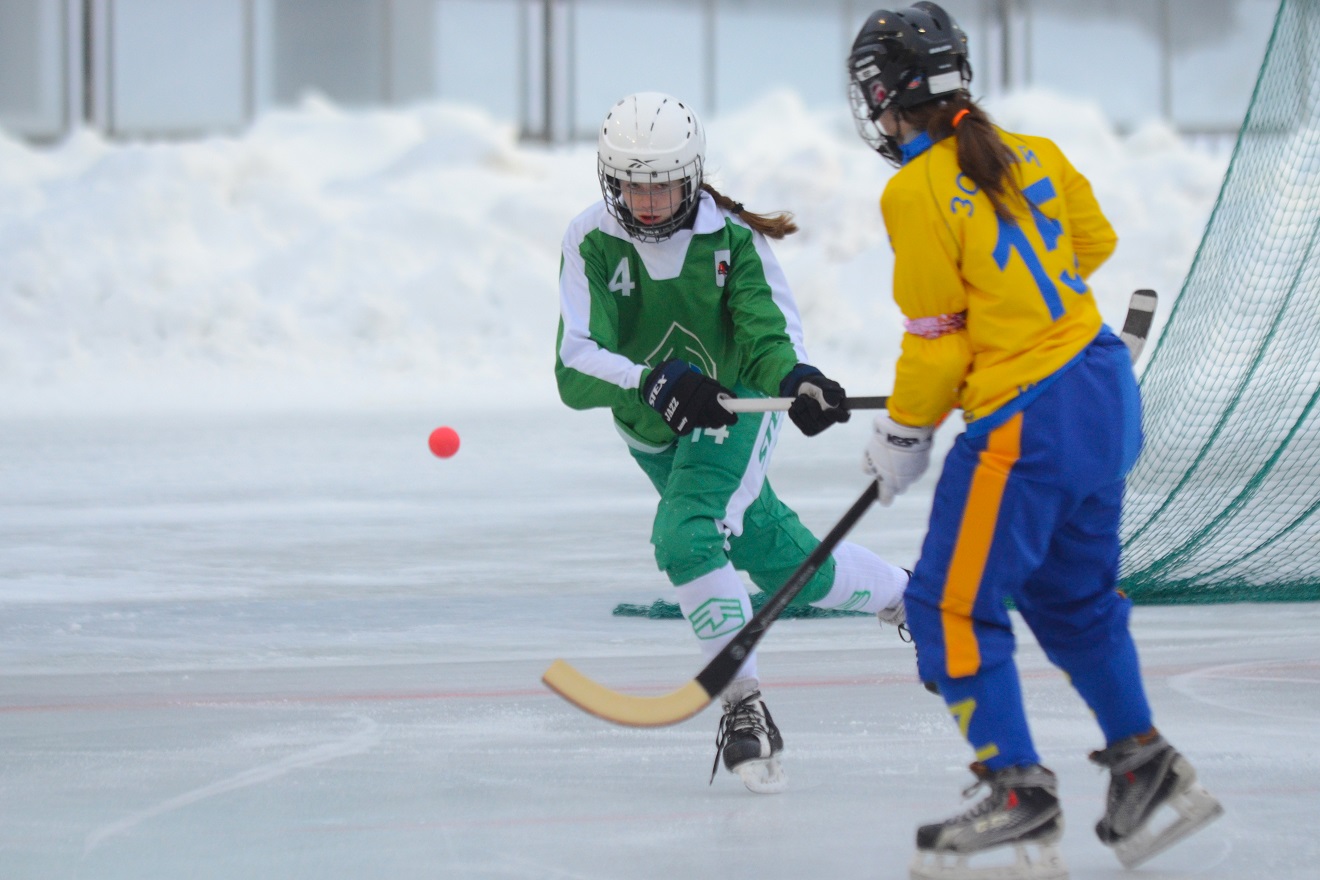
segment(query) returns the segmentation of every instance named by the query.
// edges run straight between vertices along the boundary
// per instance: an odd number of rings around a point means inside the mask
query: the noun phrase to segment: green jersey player
[[[637,93],[618,102],[605,119],[598,138],[598,174],[603,198],[571,221],[563,240],[556,374],[560,396],[572,408],[609,407],[628,450],[660,494],[651,537],[658,567],[667,575],[707,661],[753,616],[741,570],[762,590],[777,590],[819,543],[772,489],[766,473],[784,418],[781,412],[736,415],[722,406],[723,397],[794,397],[788,416],[808,437],[848,418],[845,391],[808,362],[797,304],[768,242],[797,230],[788,214],[754,215],[703,181],[704,133],[696,114],[678,99],[659,93]],[[716,756],[754,792],[782,789],[781,736],[761,697],[754,652],[724,694]],[[876,613],[891,623],[900,623],[908,573],[855,544],[843,542],[795,601]]]

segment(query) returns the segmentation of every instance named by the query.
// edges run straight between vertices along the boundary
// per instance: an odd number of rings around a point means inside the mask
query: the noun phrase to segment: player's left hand
[[[849,421],[850,415],[846,401],[846,392],[840,384],[826,377],[816,368],[808,364],[799,364],[781,381],[780,392],[782,396],[795,398],[789,409],[789,416],[805,436],[815,436],[834,424]]]
[[[864,452],[862,467],[863,472],[875,478],[878,484],[880,505],[887,506],[891,504],[895,496],[902,493],[925,472],[929,464],[934,428],[906,426],[896,422],[885,413],[875,417],[872,436]]]

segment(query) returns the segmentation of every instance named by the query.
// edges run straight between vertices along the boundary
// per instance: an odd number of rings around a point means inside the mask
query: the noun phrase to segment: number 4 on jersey
[[[608,285],[609,290],[624,296],[629,296],[636,285],[631,279],[629,263],[628,259],[625,257],[620,259],[619,263]]]

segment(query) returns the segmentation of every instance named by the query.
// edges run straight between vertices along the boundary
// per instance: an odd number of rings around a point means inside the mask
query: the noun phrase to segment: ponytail
[[[770,238],[780,239],[799,230],[798,226],[794,223],[790,212],[778,212],[774,214],[760,214],[747,211],[743,205],[717,191],[708,183],[702,182],[701,189],[710,194],[718,206],[735,214],[752,229]]]
[[[1012,168],[1018,159],[1010,147],[1002,141],[989,115],[964,92],[947,101],[917,107],[905,113],[907,120],[915,126],[928,132],[933,142],[956,135],[958,163],[963,173],[986,194],[998,216],[1006,220],[1013,219],[1012,205],[1023,196]]]

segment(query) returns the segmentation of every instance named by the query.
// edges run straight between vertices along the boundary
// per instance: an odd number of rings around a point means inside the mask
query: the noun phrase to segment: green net
[[[1320,263],[1320,0],[1282,0],[1254,93],[1219,196],[1198,251],[1142,377],[1146,446],[1128,481],[1123,524],[1122,586],[1135,601],[1145,604],[1320,600]],[[651,605],[619,605],[614,614],[681,618],[677,605],[659,600]],[[786,615],[836,616],[831,612],[791,608]]]
[[[1147,445],[1128,482],[1123,525],[1123,586],[1136,601],[1151,603],[1320,600],[1320,388],[1320,198],[1320,0],[1282,0],[1249,109],[1203,240],[1142,378]]]

